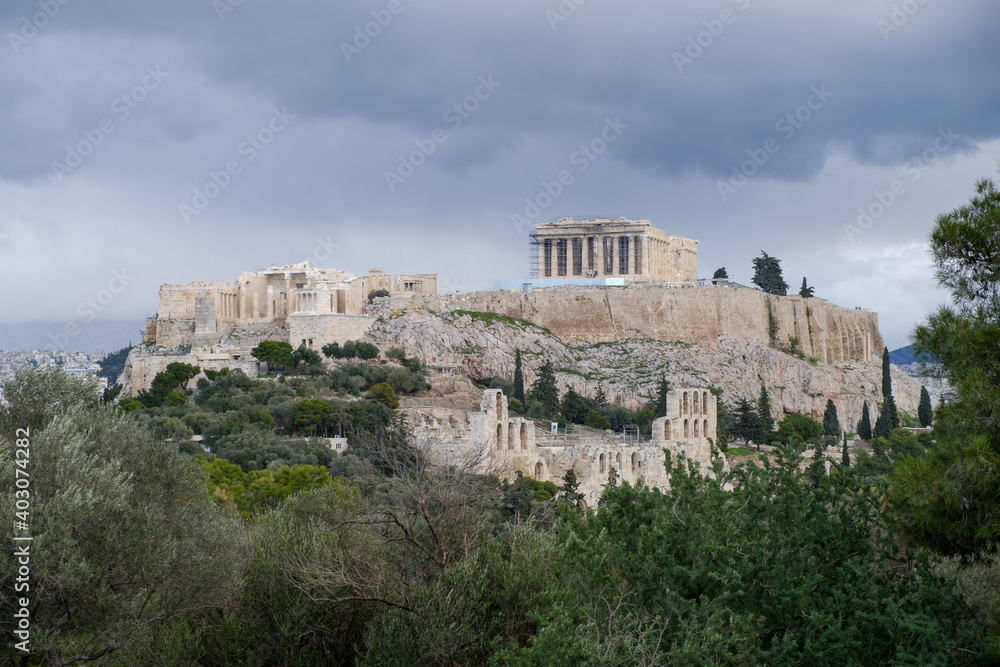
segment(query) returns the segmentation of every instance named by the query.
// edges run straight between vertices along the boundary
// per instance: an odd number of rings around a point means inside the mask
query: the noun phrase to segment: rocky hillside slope
[[[431,366],[459,367],[472,378],[513,377],[515,349],[522,350],[526,386],[535,379],[535,370],[545,361],[553,362],[562,391],[571,387],[584,395],[593,396],[601,385],[610,400],[635,410],[654,393],[657,381],[665,375],[674,387],[711,385],[722,388],[725,401],[730,404],[742,397],[756,399],[762,381],[771,393],[775,419],[793,411],[821,418],[828,398],[835,402],[843,426],[854,429],[866,399],[872,409],[881,391],[881,362],[810,363],[754,340],[719,336],[714,350],[706,350],[696,345],[644,339],[631,339],[613,343],[567,344],[546,329],[515,318],[484,312],[411,310],[383,315],[364,338],[384,349],[399,347]],[[920,383],[893,367],[893,378],[897,385],[897,403],[902,411],[915,413],[919,399]]]

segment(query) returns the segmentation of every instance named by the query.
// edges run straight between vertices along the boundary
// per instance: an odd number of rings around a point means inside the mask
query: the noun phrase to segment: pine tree
[[[585,495],[578,491],[579,486],[579,482],[575,474],[574,469],[570,468],[564,475],[562,479],[563,483],[559,488],[560,495],[574,505],[579,501],[583,499]]]
[[[848,467],[850,466],[850,457],[848,449],[847,440],[847,435],[846,430],[843,435],[842,463],[843,466]]]
[[[766,293],[783,296],[787,294],[788,285],[783,279],[780,262],[777,258],[769,256],[766,252],[761,251],[761,256],[752,260],[754,271],[752,282]]]
[[[814,296],[814,287],[808,287],[806,277],[803,277],[802,284],[799,293],[800,296],[804,298],[810,298]]]
[[[740,398],[734,410],[733,420],[732,435],[747,442],[753,441],[757,434],[758,418],[755,410],[750,401],[745,398]]]
[[[547,415],[551,416],[557,414],[560,409],[560,404],[558,388],[556,382],[554,369],[551,362],[547,361],[540,367],[535,381],[532,385],[531,396],[534,400],[539,402],[544,408]]]
[[[814,448],[813,462],[810,467],[814,488],[819,488],[822,478],[825,473],[825,468],[822,461],[824,454],[824,445],[821,438],[816,441]]]
[[[762,381],[760,394],[757,405],[757,429],[754,440],[758,445],[758,451],[760,445],[768,442],[773,426],[773,417],[771,411],[771,404],[768,392]]]
[[[513,398],[521,402],[523,406],[525,402],[521,352],[517,348],[515,355],[515,365],[513,381]]]
[[[712,277],[714,279],[728,279],[729,277],[727,271],[725,267],[721,267],[715,271]]]
[[[594,403],[598,406],[603,406],[607,404],[607,398],[604,390],[603,385],[599,385],[594,399]]]
[[[930,397],[926,387],[922,386],[920,400],[918,410],[918,416],[921,426],[925,427],[930,427],[933,421],[933,410]]]
[[[836,436],[840,434],[840,426],[836,408],[831,398],[828,400],[823,419],[824,434],[830,436]]]
[[[869,410],[867,402],[864,402],[862,414],[857,427],[857,434],[859,438],[865,441],[871,440],[872,436],[872,427]]]

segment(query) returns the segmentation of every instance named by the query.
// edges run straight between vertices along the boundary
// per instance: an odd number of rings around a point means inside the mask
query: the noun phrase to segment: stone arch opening
[[[697,415],[700,411],[700,407],[699,396],[698,392],[694,392],[692,396],[692,412]]]
[[[689,439],[690,435],[690,420],[686,419],[685,419],[683,423],[684,429],[684,437]]]
[[[703,437],[710,437],[709,432],[709,424],[707,418],[703,423]]]
[[[607,462],[606,455],[602,453],[599,458],[599,470],[601,474],[606,473],[607,466]]]
[[[700,421],[697,419],[695,419],[693,425],[694,428],[693,433],[694,438],[700,438]]]
[[[496,445],[499,450],[503,448],[503,424],[497,424],[496,431]]]
[[[507,440],[507,450],[515,450],[515,439],[516,433],[515,429],[508,427]]]
[[[535,465],[535,469],[534,478],[540,481],[544,481],[544,468],[542,462],[538,461]]]
[[[672,431],[671,422],[668,418],[664,423],[663,428],[663,438],[666,440],[670,440],[672,437]]]
[[[527,450],[528,438],[528,431],[526,423],[522,422],[519,429],[520,441],[520,450]]]
[[[689,414],[689,396],[687,392],[684,392],[683,395],[682,414]]]
[[[616,454],[616,468],[620,473],[622,470],[622,456],[620,453]]]
[[[634,473],[637,469],[639,464],[638,457],[637,453],[633,452],[631,456],[631,469]]]
[[[702,395],[702,408],[704,415],[709,413],[708,405],[709,407],[709,392],[705,391]]]

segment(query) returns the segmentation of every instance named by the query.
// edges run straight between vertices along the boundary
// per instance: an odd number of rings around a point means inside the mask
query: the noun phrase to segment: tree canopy
[[[1000,193],[992,179],[979,180],[969,203],[939,216],[930,236],[930,247],[939,284],[951,291],[952,305],[939,308],[913,333],[915,352],[937,360],[947,375],[956,398],[938,409],[934,419],[936,443],[925,458],[902,460],[892,474],[892,506],[905,538],[941,553],[974,557],[1000,548],[1000,412],[995,407],[1000,404]]]
[[[754,271],[752,281],[756,286],[767,293],[782,296],[787,295],[788,284],[784,281],[780,264],[780,260],[761,251],[761,256],[752,260]]]

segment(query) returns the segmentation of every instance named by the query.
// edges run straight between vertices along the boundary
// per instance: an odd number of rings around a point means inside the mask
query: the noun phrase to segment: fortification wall
[[[709,350],[717,350],[719,334],[788,346],[791,336],[797,337],[803,353],[828,363],[847,360],[869,361],[883,349],[884,343],[879,331],[877,313],[847,309],[817,298],[804,299],[798,296],[777,297],[752,289],[723,286],[681,287],[651,284],[633,284],[627,287],[556,287],[525,293],[515,291],[416,296],[411,303],[393,300],[392,308],[421,308],[434,311],[461,309],[497,313],[526,320],[547,329],[567,343],[596,343],[638,338],[691,343]]]
[[[324,345],[334,342],[342,344],[349,340],[358,340],[367,332],[375,321],[374,317],[357,315],[317,314],[294,314],[288,318],[289,334],[289,340],[293,347],[297,347],[305,341],[306,346],[315,349],[321,349]]]

